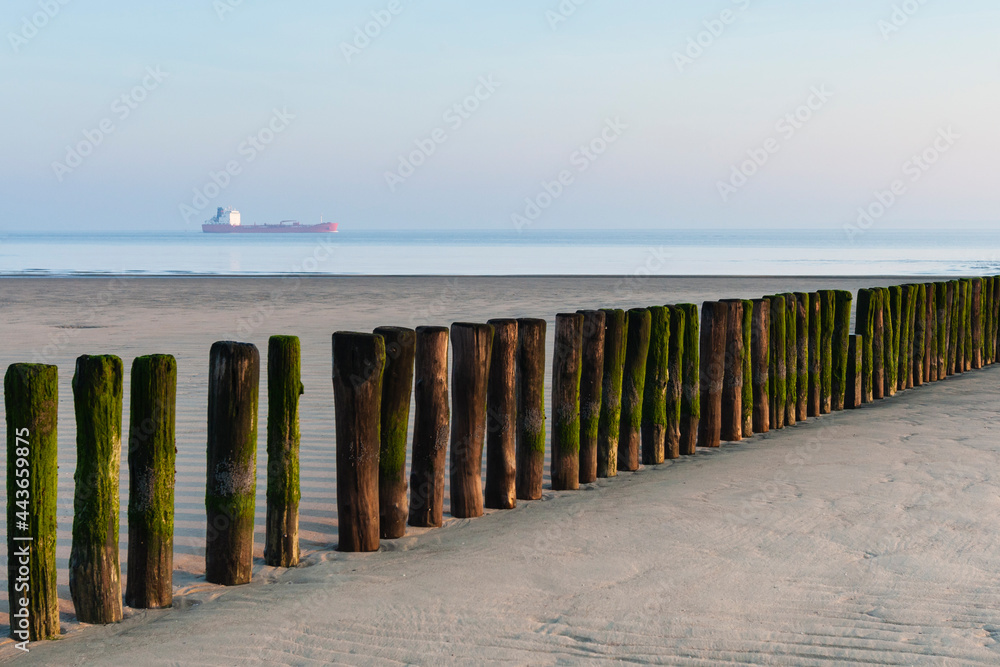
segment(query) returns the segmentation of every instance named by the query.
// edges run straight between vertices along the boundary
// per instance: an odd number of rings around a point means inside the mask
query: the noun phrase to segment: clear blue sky
[[[507,229],[563,170],[569,175],[561,193],[532,224],[538,228],[757,226],[841,227],[898,179],[906,186],[883,221],[900,225],[991,225],[998,219],[997,158],[1000,154],[1000,10],[994,0],[841,0],[583,1],[565,21],[554,21],[561,1],[399,0],[399,10],[368,45],[346,56],[344,47],[390,0],[350,2],[234,0],[186,0],[168,3],[6,0],[0,13],[0,86],[0,229],[194,229],[218,204],[238,207],[248,221],[336,219],[349,226]],[[437,131],[445,139],[413,174],[389,187],[386,172],[399,173],[399,159]],[[949,127],[958,136],[916,180],[903,165]],[[731,183],[732,168],[769,145],[777,152],[723,201],[719,182]],[[68,151],[102,125],[114,128],[78,165],[65,169]],[[202,203],[194,197],[232,160],[239,169],[226,188]],[[816,107],[793,131],[777,122],[809,101]],[[575,152],[603,134],[614,141],[592,159]],[[259,151],[245,141],[271,124],[281,130]],[[481,97],[463,117],[445,112],[477,90]],[[699,35],[706,47],[689,62],[676,60]],[[917,11],[893,25],[893,5]],[[287,110],[294,119],[272,120],[274,110]],[[815,88],[833,93],[826,101],[810,96]],[[160,82],[146,73],[158,69],[167,75]]]

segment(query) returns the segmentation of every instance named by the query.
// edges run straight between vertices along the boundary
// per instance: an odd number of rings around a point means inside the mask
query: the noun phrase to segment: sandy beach
[[[831,288],[846,289],[899,283],[895,278],[116,278],[12,278],[0,280],[3,326],[2,366],[26,360],[57,364],[60,370],[59,573],[63,640],[35,643],[25,658],[6,640],[0,656],[48,664],[315,664],[568,663],[587,658],[667,664],[822,664],[837,662],[996,664],[1000,659],[1000,558],[995,537],[1000,526],[999,439],[991,432],[1000,396],[997,367],[950,378],[862,408],[814,420],[713,451],[589,485],[579,493],[546,491],[544,500],[470,521],[449,519],[441,530],[416,530],[370,555],[337,554],[330,335],[333,331],[474,321],[498,317],[544,317],[551,324],[556,313],[584,308],[642,306]],[[178,358],[177,486],[175,548],[175,609],[152,612],[128,611],[122,624],[83,627],[74,620],[66,569],[70,546],[75,458],[71,381],[78,354],[117,353],[128,367],[137,354],[172,353]],[[266,388],[262,384],[254,583],[228,590],[203,581],[206,379],[210,344],[223,338],[252,342],[265,351],[269,334],[300,335],[303,355],[301,534],[304,564],[288,571],[263,566]],[[121,557],[125,568],[127,477],[122,474]]]

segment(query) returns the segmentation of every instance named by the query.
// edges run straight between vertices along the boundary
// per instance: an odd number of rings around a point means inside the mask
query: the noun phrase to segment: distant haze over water
[[[843,230],[686,230],[658,231],[642,230],[566,231],[534,230],[497,232],[444,230],[410,231],[343,231],[337,234],[236,236],[193,233],[155,233],[0,234],[0,275],[136,274],[141,275],[272,275],[295,274],[328,275],[767,275],[955,275],[1000,272],[1000,230],[895,230],[874,228],[859,234],[849,234]]]

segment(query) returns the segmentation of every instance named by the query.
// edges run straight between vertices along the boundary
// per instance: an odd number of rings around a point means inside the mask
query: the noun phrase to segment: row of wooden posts
[[[695,452],[844,408],[854,408],[904,389],[996,362],[1000,317],[1000,277],[988,277],[859,290],[854,333],[850,332],[853,294],[835,290],[703,303],[700,312],[695,304],[583,311],[556,315],[551,394],[551,484],[560,491]],[[380,327],[371,334],[335,332],[332,342],[339,550],[377,551],[380,540],[403,537],[407,526],[434,527],[443,524],[446,458],[450,456],[450,514],[466,519],[542,497],[545,448],[544,384],[546,321],[538,319],[500,319],[441,327]],[[60,633],[56,583],[57,367],[16,363],[8,368],[4,384],[7,418],[8,578],[12,636],[21,641],[55,637]],[[113,356],[81,356],[72,379],[78,440],[69,587],[79,621],[110,624],[122,618],[118,526],[123,390],[123,360]],[[221,341],[211,347],[208,398],[206,580],[226,586],[247,583],[251,579],[255,501],[259,355],[255,345]],[[124,604],[140,609],[172,605],[176,361],[169,354],[137,357],[132,364],[129,433],[128,570]],[[298,563],[300,344],[295,336],[272,336],[268,346],[267,500],[265,562],[287,568]],[[407,431],[412,398],[415,413],[412,439]],[[409,484],[406,475],[407,442],[412,442]],[[453,350],[449,393],[448,340]],[[486,449],[485,490],[481,474],[484,444]]]

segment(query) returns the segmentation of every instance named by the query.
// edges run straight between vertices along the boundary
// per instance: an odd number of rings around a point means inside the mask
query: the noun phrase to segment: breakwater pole
[[[647,356],[643,397],[641,427],[641,459],[643,465],[655,465],[663,463],[666,457],[667,405],[667,390],[669,371],[670,331],[670,313],[668,308],[663,306],[648,307],[651,321],[649,349]]]
[[[949,333],[948,286],[946,282],[939,282],[935,284],[936,312],[936,331],[937,337],[934,355],[934,362],[936,366],[937,380],[944,380],[948,374],[948,347]]]
[[[770,302],[766,299],[754,299],[753,304],[753,319],[751,337],[752,385],[753,403],[753,433],[767,433],[770,429],[770,409],[769,405],[770,397],[769,383],[770,363]]]
[[[821,370],[820,405],[820,414],[828,414],[832,411],[833,353],[833,340],[835,324],[836,308],[835,293],[831,290],[824,290],[820,292],[821,316],[821,334],[820,357]]]
[[[553,422],[552,437],[551,476],[553,490],[575,490],[579,489],[580,415],[580,393],[584,315],[576,313],[556,315],[555,339],[553,356],[552,407]]]
[[[794,426],[797,421],[798,387],[798,345],[797,341],[798,329],[798,309],[796,296],[791,293],[785,293],[780,295],[784,302],[785,308],[785,330],[786,334],[785,345],[786,354],[785,375],[786,398],[785,409],[785,426]]]
[[[783,429],[785,424],[787,393],[786,375],[787,371],[787,336],[785,324],[786,310],[783,296],[774,296],[766,297],[770,305],[770,318],[769,383],[769,393],[770,429]]]
[[[796,421],[805,421],[809,415],[809,368],[810,313],[811,313],[809,293],[795,293],[796,319],[797,366],[796,371]]]
[[[606,316],[604,312],[599,310],[586,310],[578,312],[584,317],[582,341],[582,363],[580,387],[580,459],[579,484],[591,483],[597,480],[598,440],[599,424],[602,401]]]
[[[684,353],[686,326],[686,312],[678,306],[669,306],[670,324],[668,384],[666,398],[666,414],[667,420],[665,450],[666,459],[677,459],[681,454],[681,427],[683,395],[683,375]]]
[[[617,457],[620,428],[622,388],[627,337],[627,315],[624,310],[616,309],[603,310],[605,321],[601,404],[598,422],[597,455],[597,477],[602,478],[617,476]]]
[[[518,332],[517,319],[492,319],[487,322],[494,330],[487,393],[487,412],[486,453],[487,463],[484,507],[492,509],[513,509],[516,505],[516,367]]]
[[[7,570],[10,636],[19,643],[58,638],[60,630],[56,553],[58,468],[57,451],[58,369],[53,365],[16,363],[8,367],[4,380],[4,394],[7,430]],[[27,590],[21,589],[24,579],[31,583]]]
[[[487,390],[494,332],[491,325],[474,323],[454,323],[451,329],[453,352],[452,383],[452,417],[450,451],[450,513],[457,518],[474,518],[483,515],[482,458],[486,427]]]
[[[702,304],[701,321],[700,356],[701,416],[697,443],[699,447],[721,447],[722,407],[722,392],[724,383],[727,329],[727,321],[728,305],[720,302],[709,301]]]
[[[123,617],[119,559],[119,470],[121,454],[123,391],[123,364],[119,357],[107,355],[95,356],[84,355],[78,358],[72,385],[77,428],[77,465],[75,475],[73,537],[69,565],[70,591],[77,617],[83,623],[104,624],[119,622]]]
[[[981,278],[971,280],[970,306],[971,324],[971,337],[972,351],[970,365],[971,369],[981,369],[983,365],[983,282]]]
[[[743,329],[744,317],[742,300],[725,300],[720,302],[726,314],[726,328],[723,384],[721,399],[721,420],[720,437],[721,441],[736,442],[743,438],[743,412],[744,358],[748,352],[744,347],[744,334]]]
[[[517,383],[516,444],[516,497],[522,500],[536,500],[541,499],[545,452],[545,433],[544,390],[546,321],[541,319],[518,318],[518,342],[516,379]]]
[[[409,525],[417,527],[440,527],[443,522],[443,501],[445,485],[445,461],[450,431],[450,419],[448,377],[448,354],[449,332],[448,328],[424,326],[416,328],[415,337],[414,405],[414,431],[412,441],[412,456],[410,480]]]
[[[808,399],[807,413],[808,417],[816,417],[821,414],[822,394],[822,340],[823,322],[822,317],[823,313],[820,292],[809,293],[809,366]]]
[[[380,335],[346,332],[339,332],[332,335],[333,380],[336,429],[337,492],[339,552],[371,552],[379,549],[379,499],[378,486],[382,387],[386,356],[384,339]]]
[[[844,409],[857,409],[864,403],[863,384],[862,380],[863,372],[864,338],[856,334],[850,334],[848,341],[847,368],[845,378],[845,393],[843,405]]]
[[[748,437],[753,435],[753,402],[754,398],[753,389],[753,375],[752,342],[754,304],[753,300],[741,300],[743,319],[742,325],[743,343],[743,364],[741,405],[742,411],[742,437]]]
[[[415,352],[415,331],[408,328],[384,326],[375,329],[374,334],[383,337],[386,355],[385,367],[383,373],[380,413],[379,496],[380,539],[396,539],[404,536],[406,522],[408,517],[406,463],[408,426],[412,395]]]
[[[911,386],[916,387],[921,386],[925,382],[924,363],[927,350],[927,294],[926,285],[917,283],[914,287],[914,310],[910,376],[911,380]]]
[[[851,389],[848,377],[850,338],[850,325],[852,313],[853,295],[850,291],[837,290],[833,292],[834,306],[834,324],[832,334],[832,354],[830,363],[832,372],[831,391],[831,411],[842,411],[845,407],[847,394]]]
[[[298,408],[300,395],[305,391],[301,379],[301,346],[297,336],[270,336],[268,348],[267,392],[268,396],[267,445],[267,507],[264,557],[267,564],[274,567],[293,567],[299,562],[298,524],[300,493],[299,468],[299,454],[300,438]]]
[[[682,455],[695,455],[701,416],[701,398],[700,379],[701,375],[700,356],[700,333],[699,312],[696,304],[681,304],[676,307],[685,312],[685,326],[683,352],[683,380],[681,407],[681,438],[680,451]]]
[[[651,323],[651,314],[647,308],[634,308],[627,312],[627,335],[622,387],[621,412],[617,460],[618,471],[638,471],[640,461],[642,411],[647,359],[650,345]]]
[[[175,466],[176,448],[175,439],[177,363],[172,355],[152,355],[135,358],[131,369],[130,412],[128,450],[129,484],[128,521],[128,548],[125,605],[139,609],[171,607],[172,601]]]
[[[872,290],[862,288],[858,292],[855,323],[855,335],[859,337],[862,342],[861,376],[862,392],[861,403],[868,403],[874,400],[872,384],[873,362],[873,355],[872,340],[874,332],[874,303],[872,297]]]

